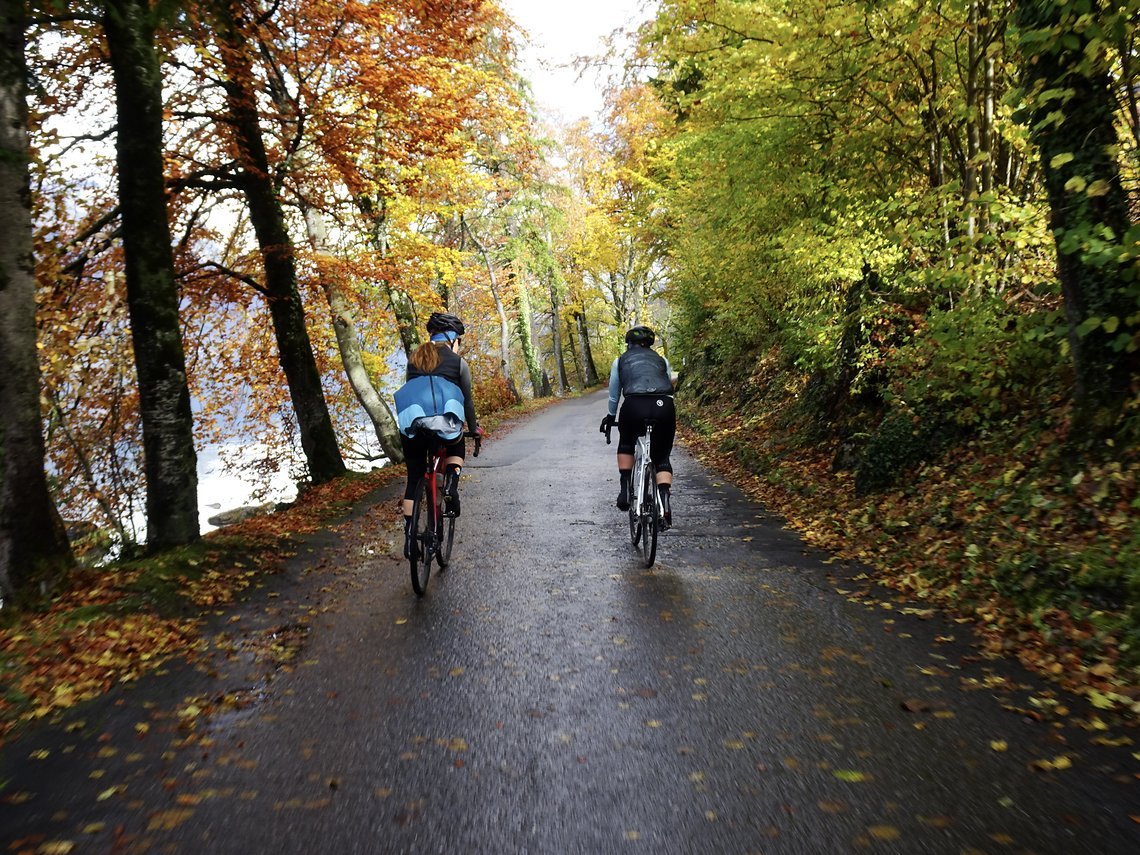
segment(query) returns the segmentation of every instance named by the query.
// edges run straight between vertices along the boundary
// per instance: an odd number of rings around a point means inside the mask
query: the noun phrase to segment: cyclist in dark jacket
[[[458,353],[459,340],[465,331],[462,321],[455,314],[435,312],[426,323],[431,339],[416,349],[409,359],[405,384],[396,394],[397,419],[401,433],[400,439],[407,466],[407,480],[402,507],[405,525],[405,558],[410,548],[409,536],[415,491],[426,473],[430,455],[442,440],[447,443],[446,473],[444,491],[445,512],[456,517],[460,514],[458,483],[465,457],[464,421],[469,431],[480,433],[473,401],[470,368]]]
[[[676,419],[673,398],[674,389],[671,369],[667,360],[651,349],[656,335],[648,326],[635,326],[626,333],[627,350],[612,363],[610,375],[608,411],[602,425],[617,423],[619,431],[617,459],[621,488],[615,504],[620,510],[629,510],[630,483],[637,438],[644,434],[646,418],[655,421],[651,444],[650,455],[657,471],[657,483],[667,526],[671,524],[670,494],[672,481],[671,452],[675,437]],[[623,395],[625,399],[618,416],[618,402]]]

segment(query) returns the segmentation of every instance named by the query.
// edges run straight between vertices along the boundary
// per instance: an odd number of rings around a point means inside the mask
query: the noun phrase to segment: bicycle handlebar
[[[483,434],[475,431],[469,431],[462,434],[466,437],[474,438],[475,444],[473,454],[474,457],[479,457],[481,446],[481,442]]]

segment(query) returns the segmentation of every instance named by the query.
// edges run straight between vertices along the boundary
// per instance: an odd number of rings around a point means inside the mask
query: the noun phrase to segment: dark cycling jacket
[[[478,428],[471,389],[471,374],[464,360],[449,349],[440,348],[440,364],[430,374],[425,374],[409,363],[407,370],[407,382],[396,393],[397,420],[401,432],[410,437],[414,435],[417,427],[424,427],[449,440],[459,436],[464,419],[472,432]]]
[[[634,345],[618,357],[618,371],[622,393],[627,396],[636,395],[673,394],[673,387],[669,374],[668,364],[664,358],[648,347]]]

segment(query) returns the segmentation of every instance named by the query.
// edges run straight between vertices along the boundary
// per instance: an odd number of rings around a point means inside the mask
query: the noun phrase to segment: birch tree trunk
[[[500,338],[500,371],[514,399],[519,401],[519,394],[511,373],[510,362],[510,331],[509,322],[501,296],[493,262],[485,248],[478,240],[464,221],[462,225],[464,229],[484,261],[492,294],[499,320]]]
[[[390,281],[384,280],[381,285],[388,299],[388,304],[396,321],[397,331],[406,355],[410,356],[420,342],[419,332],[416,327],[414,309],[407,295],[393,286]],[[370,223],[372,228],[370,238],[374,249],[381,258],[386,258],[388,253],[388,226],[386,204],[382,198],[378,203],[368,196],[356,196],[357,207]]]
[[[383,397],[379,394],[368,375],[363,359],[353,311],[340,283],[335,277],[321,273],[320,283],[328,303],[342,364],[351,387],[372,423],[381,448],[390,461],[400,464],[404,461],[397,422]],[[309,240],[314,252],[331,255],[327,242],[327,234],[320,213],[305,205],[303,211]]]
[[[977,225],[978,167],[977,158],[979,147],[978,87],[977,83],[978,71],[981,60],[979,45],[979,5],[977,0],[971,0],[969,11],[967,50],[967,73],[964,97],[967,108],[966,130],[967,146],[964,181],[964,192],[967,215],[967,234],[971,239],[976,235]]]

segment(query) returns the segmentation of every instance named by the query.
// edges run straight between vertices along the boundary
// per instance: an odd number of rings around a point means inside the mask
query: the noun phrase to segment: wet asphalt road
[[[219,646],[275,628],[282,637],[303,626],[307,640],[291,668],[271,672],[248,652],[154,678],[88,709],[71,739],[58,736],[45,757],[28,760],[42,735],[31,734],[3,751],[6,803],[0,803],[0,839],[19,852],[66,840],[76,852],[769,853],[894,852],[903,853],[1140,852],[1140,803],[1130,751],[1089,744],[1090,731],[1035,722],[1002,706],[1028,707],[1041,688],[1010,663],[979,661],[963,627],[892,601],[819,553],[679,449],[675,455],[674,529],[662,537],[656,567],[641,569],[617,510],[614,451],[597,432],[605,393],[555,405],[491,440],[464,471],[462,516],[450,570],[432,577],[426,598],[413,596],[394,525],[395,485],[296,559],[290,576],[241,612],[218,619]],[[188,729],[175,713],[195,694],[240,696],[251,703]],[[1031,762],[1065,755],[1072,768],[1034,772]]]

